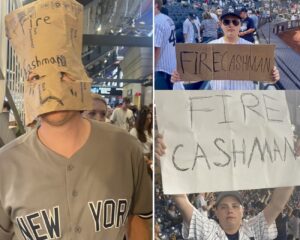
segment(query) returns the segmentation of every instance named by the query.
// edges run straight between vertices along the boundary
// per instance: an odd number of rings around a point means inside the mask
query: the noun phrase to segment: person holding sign
[[[238,192],[222,192],[218,194],[215,207],[216,206],[215,212],[218,222],[208,218],[194,207],[189,201],[186,195],[175,195],[174,199],[183,217],[183,237],[186,239],[198,239],[245,240],[275,239],[277,235],[275,220],[280,213],[284,208],[290,197],[293,191],[293,187],[287,187],[283,188],[278,188],[274,190],[271,200],[262,212],[248,220],[243,220],[243,213],[242,198]]]
[[[143,152],[136,139],[123,130],[109,124],[104,124],[83,118],[80,112],[92,109],[91,90],[91,81],[88,77],[81,61],[83,20],[84,7],[75,0],[38,0],[11,12],[5,19],[7,35],[17,55],[24,78],[25,122],[27,126],[38,118],[41,125],[0,149],[0,240],[43,239],[79,239],[94,240],[99,239],[122,240],[127,231],[130,239],[151,239],[147,218],[151,218],[152,206],[152,192],[151,179],[147,172],[147,166],[144,161]]]
[[[256,240],[275,239],[277,235],[275,220],[280,213],[284,208],[290,197],[293,191],[294,187],[283,187],[274,189],[273,194],[270,201],[262,212],[248,220],[243,220],[244,209],[243,208],[243,201],[241,196],[238,191],[220,192],[217,196],[215,214],[218,221],[209,218],[204,214],[196,209],[191,203],[186,194],[173,195],[173,198],[183,218],[183,225],[182,234],[184,239],[199,240],[205,239],[216,240]],[[155,157],[159,160],[161,156],[165,154],[166,147],[164,143],[161,135],[158,135],[156,140]]]
[[[241,18],[238,12],[224,12],[220,18],[221,22],[221,27],[224,33],[224,36],[216,40],[209,42],[209,44],[253,44],[250,42],[245,40],[239,36],[240,32],[241,24]],[[205,89],[220,90],[256,90],[258,86],[253,81],[245,80],[212,80],[208,82],[205,82],[209,84],[204,84]],[[281,78],[278,70],[275,65],[272,70],[272,76],[273,84],[277,82]],[[172,74],[171,81],[174,82],[178,82],[182,79],[179,73],[175,70]]]

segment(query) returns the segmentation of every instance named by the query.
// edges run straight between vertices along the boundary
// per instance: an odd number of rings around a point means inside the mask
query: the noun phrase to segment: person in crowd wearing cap
[[[176,69],[176,51],[175,53],[176,36],[175,25],[172,19],[166,15],[160,12],[162,7],[162,0],[155,0],[155,25],[154,44],[155,50],[154,48],[155,66],[155,90],[172,90],[174,84],[170,81],[172,72]]]
[[[252,10],[248,10],[248,14],[249,18],[251,18],[253,20],[255,31],[258,29],[259,18],[258,17],[256,14],[256,12]]]
[[[240,240],[251,240],[272,239],[276,238],[277,232],[275,220],[284,207],[286,203],[289,199],[293,189],[292,187],[286,187],[284,188],[278,188],[274,190],[273,195],[270,202],[262,212],[247,221],[243,219],[243,213],[242,198],[238,192],[222,192],[218,194],[215,207],[215,213],[218,221],[209,219],[203,214],[195,209],[189,201],[186,195],[177,195],[173,197],[178,207],[182,214],[184,223],[183,226],[183,235],[185,239],[201,239]]]
[[[107,110],[107,104],[105,100],[101,95],[92,93],[91,96],[92,96],[93,104],[93,109],[89,111],[84,111],[83,116],[90,119],[96,120],[102,122],[108,122],[110,121],[106,118]]]
[[[134,118],[132,110],[129,109],[130,104],[131,102],[130,98],[124,96],[122,105],[120,108],[116,108],[113,112],[110,121],[111,119],[111,123],[125,130],[129,131],[133,126],[134,122]]]
[[[187,19],[184,21],[183,26],[183,31],[185,42],[186,43],[195,43],[199,42],[200,36],[199,38],[200,31],[199,24],[196,24],[196,17],[194,13],[189,13]]]
[[[221,27],[224,33],[224,36],[208,43],[212,44],[252,44],[252,43],[244,39],[239,36],[239,32],[241,27],[241,18],[239,12],[224,12],[220,18],[221,22]],[[257,85],[253,81],[241,80],[212,80],[208,82],[205,82],[210,84],[204,84],[205,89],[220,90],[257,90]],[[280,75],[278,70],[276,66],[274,66],[272,71],[272,75],[273,83],[275,83],[280,79]],[[178,82],[182,79],[176,69],[172,74],[171,81],[174,82]]]
[[[129,221],[129,239],[150,239],[146,221],[141,219],[151,217],[152,207],[152,191],[151,182],[143,156],[143,152],[136,139],[124,131],[109,124],[103,124],[83,118],[80,112],[92,109],[91,90],[91,82],[86,73],[81,61],[82,40],[83,6],[74,0],[37,0],[12,12],[5,18],[7,35],[18,57],[24,77],[24,90],[25,122],[27,126],[39,118],[40,126],[0,149],[0,240],[43,239],[86,239],[91,240],[102,239],[119,240],[124,238]],[[138,219],[140,224],[133,224]]]
[[[248,16],[247,10],[246,8],[242,8],[240,12],[241,22],[241,24],[239,36],[244,39],[252,43],[256,42],[255,41],[254,36],[255,29],[255,25],[253,19]]]

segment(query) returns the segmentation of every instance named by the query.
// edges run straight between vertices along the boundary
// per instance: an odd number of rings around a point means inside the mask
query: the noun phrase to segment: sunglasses
[[[229,26],[231,22],[234,26],[238,26],[240,23],[240,21],[236,19],[232,20],[228,19],[226,19],[222,20],[222,21],[225,26]]]

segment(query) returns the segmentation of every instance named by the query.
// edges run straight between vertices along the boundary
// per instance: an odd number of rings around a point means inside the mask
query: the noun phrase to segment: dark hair
[[[124,97],[123,99],[123,103],[125,103],[129,104],[131,101],[128,97]]]
[[[205,11],[203,14],[203,19],[212,19],[212,17],[209,12]]]
[[[3,108],[7,109],[8,112],[9,110],[10,112],[11,108],[9,104],[8,101],[5,100],[3,104]]]
[[[151,122],[146,130],[148,131],[149,136],[152,136],[152,114],[150,110],[147,106],[143,106],[140,111],[136,120],[135,127],[136,127],[137,135],[138,139],[143,143],[144,143],[148,140],[147,139],[145,132],[145,122],[146,124],[148,114],[151,114]]]
[[[155,4],[157,4],[157,7],[160,12],[161,9],[163,4],[162,0],[155,0]]]

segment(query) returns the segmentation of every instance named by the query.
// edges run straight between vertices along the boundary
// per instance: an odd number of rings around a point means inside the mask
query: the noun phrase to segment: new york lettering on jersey
[[[51,209],[41,209],[23,216],[16,217],[16,222],[21,234],[25,240],[43,240],[58,239],[62,238],[61,217],[60,206],[56,206]],[[84,211],[89,211],[94,224],[94,231],[98,232],[112,228],[119,228],[125,225],[129,209],[129,204],[127,199],[106,199],[94,202],[92,201],[88,202],[84,208]]]

